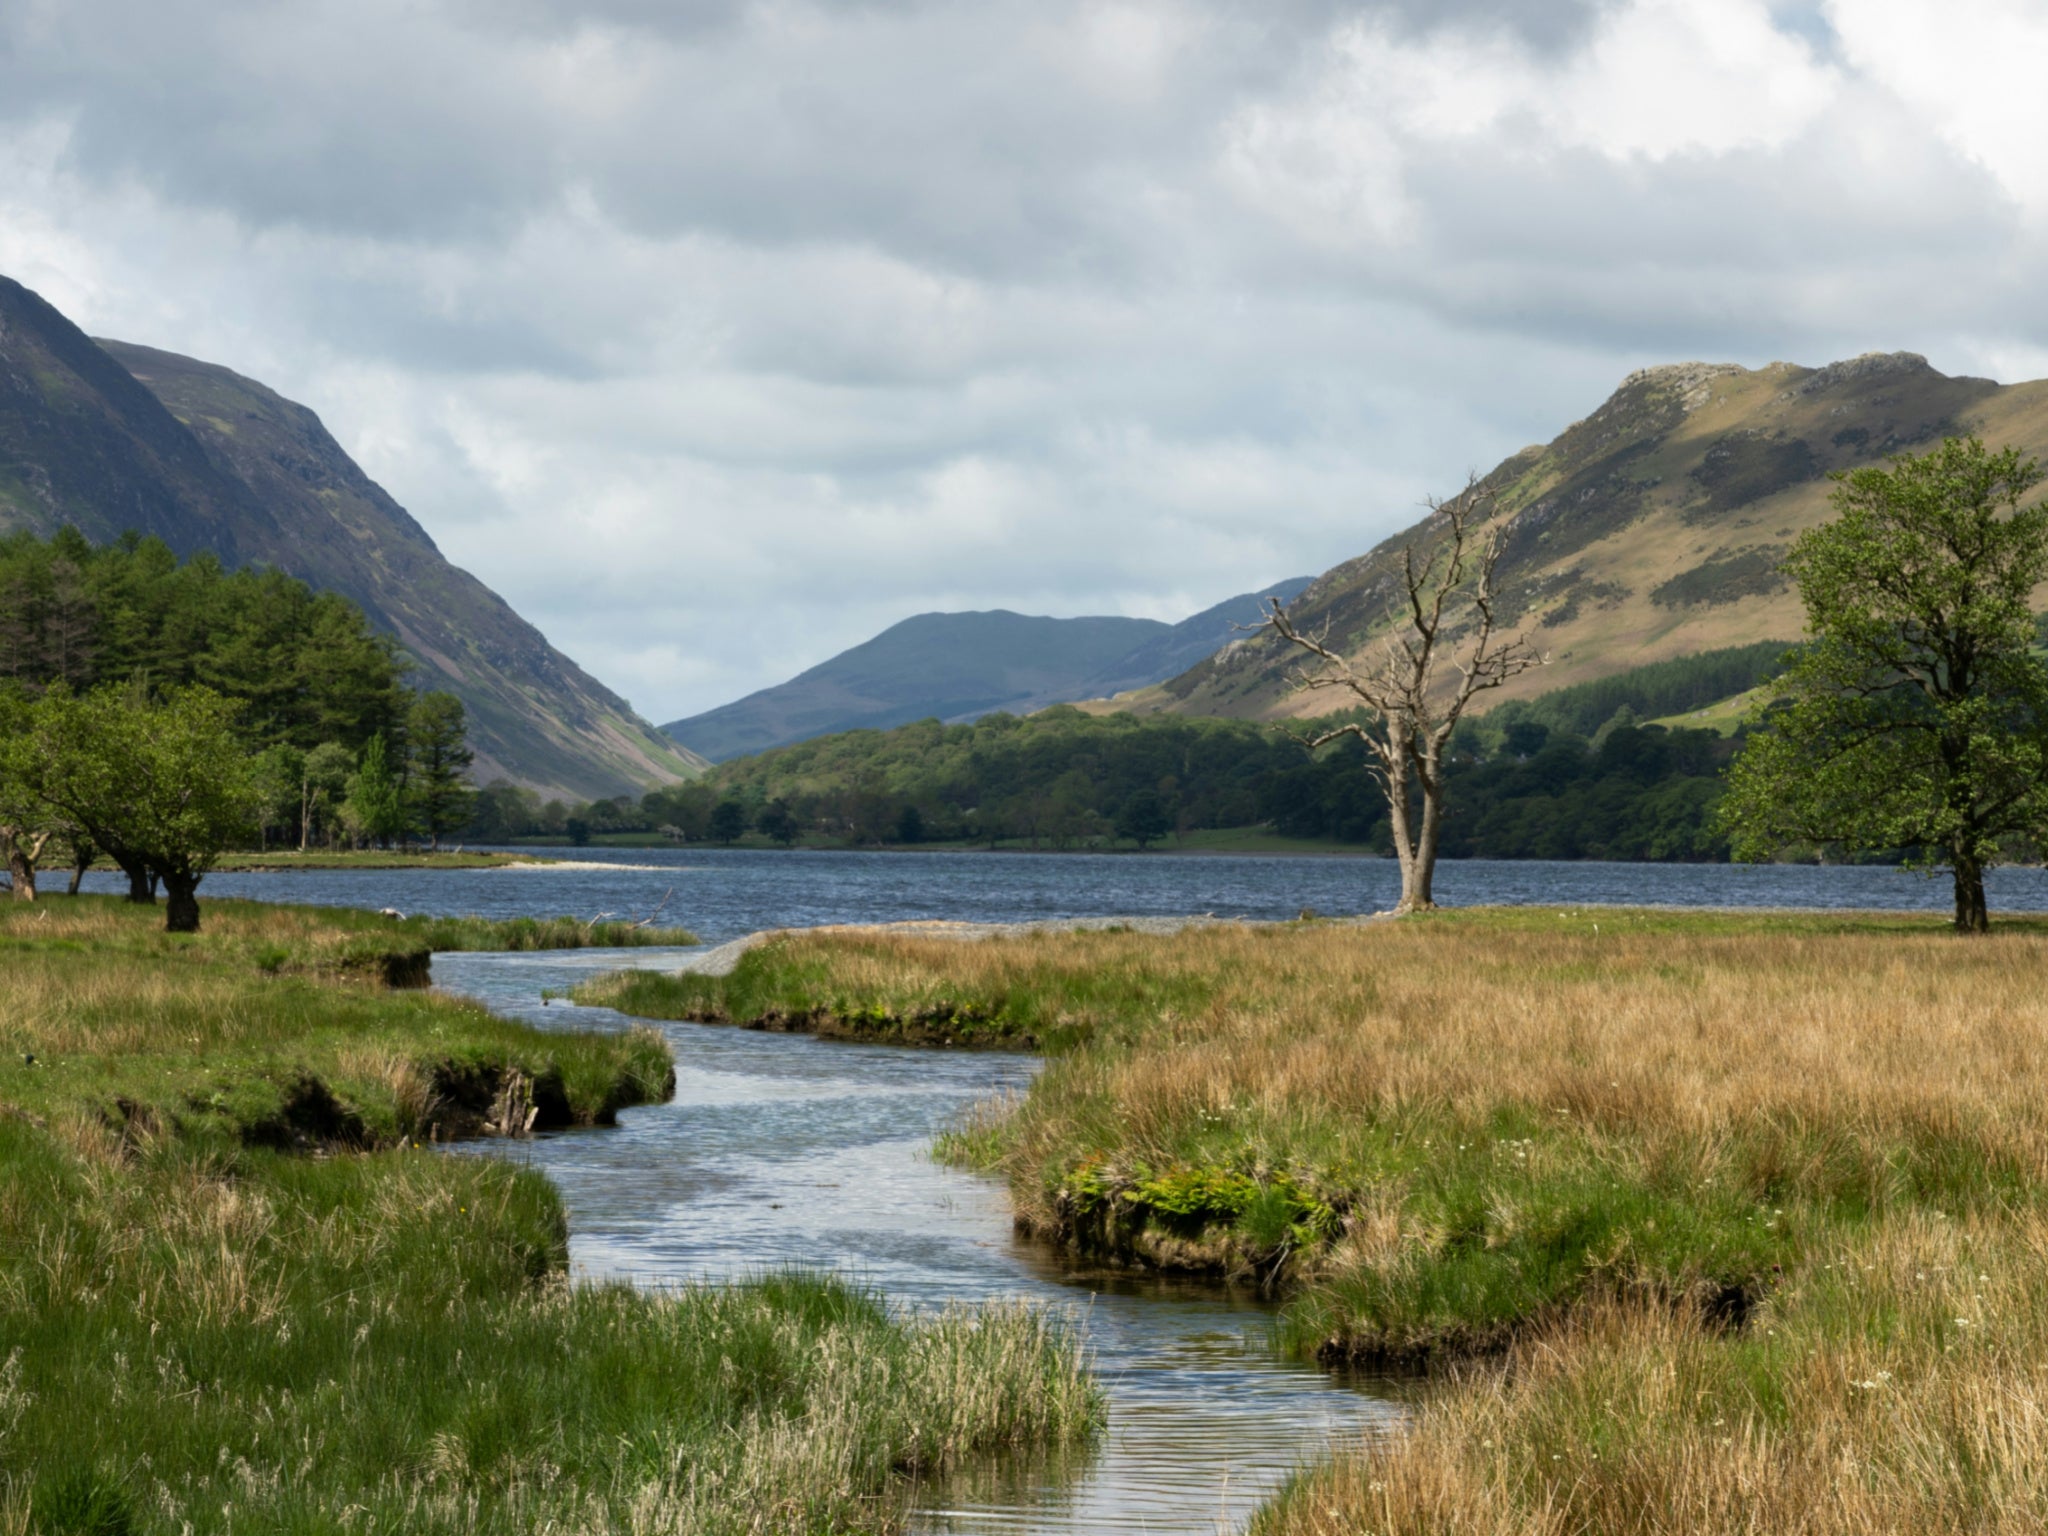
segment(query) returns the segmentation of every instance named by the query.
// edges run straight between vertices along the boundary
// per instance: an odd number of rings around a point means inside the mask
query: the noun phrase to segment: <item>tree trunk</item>
[[[1406,909],[1414,912],[1434,910],[1433,877],[1441,831],[1443,796],[1443,782],[1435,751],[1426,750],[1417,775],[1422,797],[1421,822],[1414,855],[1412,887]]]
[[[28,851],[17,838],[10,836],[7,840],[7,863],[12,895],[15,900],[33,902],[37,897],[35,863]]]
[[[1416,863],[1415,847],[1410,828],[1406,790],[1407,762],[1404,754],[1396,752],[1386,761],[1390,825],[1401,878],[1401,895],[1394,910],[1398,914],[1414,911]]]
[[[83,877],[97,857],[99,851],[91,842],[78,835],[73,836],[73,866],[67,893],[70,897],[79,894]]]
[[[200,914],[195,892],[200,876],[165,873],[163,878],[167,893],[166,931],[177,933],[197,933],[200,926]]]
[[[110,855],[128,877],[129,885],[127,899],[130,903],[155,905],[155,893],[150,874],[145,864],[133,855],[120,851],[109,850]]]
[[[1980,934],[1988,932],[1989,926],[1981,863],[1971,857],[1956,857],[1953,862],[1954,897],[1955,909],[1954,925],[1957,933]]]

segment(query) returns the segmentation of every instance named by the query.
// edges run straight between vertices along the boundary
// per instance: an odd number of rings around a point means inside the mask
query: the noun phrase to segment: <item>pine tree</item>
[[[432,691],[419,696],[411,711],[409,724],[411,767],[408,787],[418,826],[428,834],[432,848],[438,849],[441,835],[467,825],[476,795],[466,776],[475,754],[466,744],[466,715],[461,701],[446,691]]]

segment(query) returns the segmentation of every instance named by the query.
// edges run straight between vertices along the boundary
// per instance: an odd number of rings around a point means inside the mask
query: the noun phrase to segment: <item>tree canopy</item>
[[[1953,872],[1956,928],[1978,933],[1988,926],[1982,873],[2019,846],[2037,846],[2048,831],[2048,666],[2037,652],[2031,593],[2048,575],[2048,504],[2022,505],[2043,471],[2012,448],[1994,453],[1974,436],[1839,477],[1836,520],[1802,535],[1786,561],[1806,608],[1811,639],[1776,683],[1747,749],[1734,765],[1722,813],[1740,857],[1768,858],[1789,842],[1836,843],[1851,849],[1893,849]]]
[[[150,870],[162,879],[167,893],[167,928],[175,933],[196,931],[200,922],[195,890],[221,851],[249,833],[259,797],[253,764],[235,736],[236,703],[200,685],[170,690],[157,700],[109,685],[79,695],[58,682],[34,702],[5,750],[7,775],[59,818],[73,824],[130,870]]]
[[[315,592],[303,582],[268,568],[227,569],[206,553],[181,562],[161,540],[131,536],[98,548],[68,528],[45,540],[24,532],[0,538],[0,680],[34,692],[55,681],[83,690],[105,681],[161,689],[200,685],[243,704],[233,729],[253,753],[280,742],[306,751],[331,740],[357,752],[375,733],[402,742],[413,697],[404,680],[408,666],[392,639],[374,630],[361,610],[339,594]]]

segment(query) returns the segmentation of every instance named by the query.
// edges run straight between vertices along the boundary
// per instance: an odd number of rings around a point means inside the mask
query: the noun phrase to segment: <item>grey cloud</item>
[[[2048,302],[2031,291],[2042,239],[1996,184],[1885,91],[1849,80],[1806,128],[1769,147],[1638,156],[1557,145],[1526,120],[1443,134],[1360,113],[1407,216],[1396,229],[1317,238],[1230,179],[1231,126],[1249,109],[1296,110],[1331,66],[1337,29],[1362,18],[1434,48],[1481,36],[1555,84],[1611,5],[1470,0],[1357,7],[1327,0],[775,3],[584,0],[203,4],[198,0],[35,0],[0,11],[0,263],[38,261],[93,330],[217,357],[307,401],[443,542],[581,660],[661,719],[722,703],[923,608],[1006,606],[1067,613],[1206,601],[1350,556],[1412,518],[1419,498],[1588,412],[1631,366],[1682,356],[1820,362],[1839,352],[1909,345],[1951,369],[1985,337],[2048,348]],[[1814,5],[1778,6],[1778,26],[1827,46]],[[1316,140],[1304,151],[1339,161],[1359,145]]]

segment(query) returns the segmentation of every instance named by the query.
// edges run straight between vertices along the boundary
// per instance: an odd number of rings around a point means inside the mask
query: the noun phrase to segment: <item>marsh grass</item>
[[[1021,1099],[967,1118],[940,1150],[1008,1177],[1023,1218],[1064,1241],[1143,1261],[1254,1274],[1285,1290],[1284,1340],[1305,1353],[1435,1367],[1415,1432],[1302,1479],[1264,1527],[1272,1532],[2039,1530],[2048,1508],[2048,1151],[2048,930],[2020,921],[1976,941],[1908,916],[1461,911],[1397,924],[1210,928],[1167,937],[1087,933],[961,944],[884,934],[791,938],[750,952],[724,990],[700,980],[695,1007],[744,1021],[748,1007],[829,1008],[885,1017],[944,1007],[1056,1025],[1069,1041]]]
[[[666,1091],[669,1053],[653,1031],[595,1037],[536,1031],[429,992],[388,990],[316,965],[287,966],[383,931],[363,915],[218,902],[201,936],[167,937],[146,910],[68,900],[0,911],[0,972],[7,980],[0,1078],[0,1532],[771,1532],[893,1528],[907,1479],[995,1448],[1083,1443],[1100,1413],[1073,1339],[1043,1314],[997,1308],[902,1324],[860,1290],[802,1274],[662,1296],[567,1283],[564,1215],[547,1180],[493,1159],[445,1156],[413,1141],[451,1113],[445,1095],[517,1068],[582,1121]]]
[[[165,935],[150,910],[107,898],[0,905],[0,968],[7,996],[0,1010],[0,1103],[45,1119],[68,1112],[174,1127],[184,1136],[216,1135],[233,1141],[298,1136],[359,1146],[391,1145],[484,1113],[508,1072],[542,1085],[552,1124],[604,1124],[623,1106],[663,1098],[672,1072],[665,1043],[650,1029],[612,1036],[543,1032],[496,1018],[479,1005],[415,988],[395,991],[382,984],[391,970],[424,981],[428,945],[487,932],[481,925],[455,932],[344,910],[216,902],[200,935]]]

